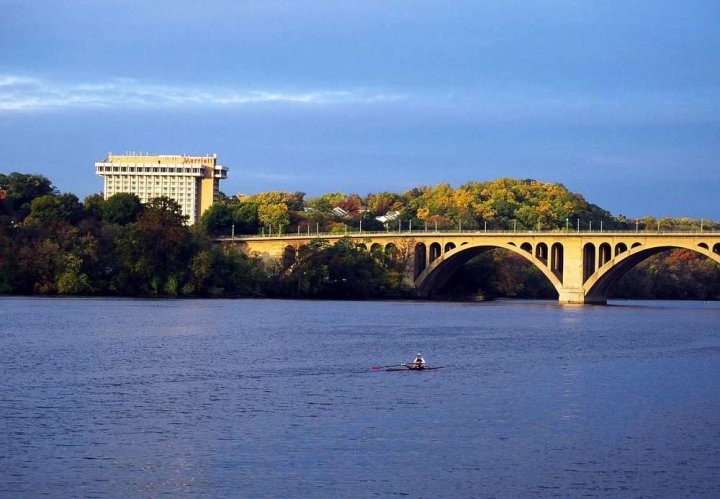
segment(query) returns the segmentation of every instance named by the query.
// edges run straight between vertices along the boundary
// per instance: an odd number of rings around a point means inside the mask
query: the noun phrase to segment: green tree
[[[297,255],[297,262],[292,267],[290,273],[275,277],[283,281],[279,289],[285,289],[290,296],[349,299],[354,298],[367,298],[381,296],[387,287],[387,280],[384,270],[376,260],[366,251],[358,250],[350,238],[344,238],[331,245],[319,240],[315,241]]]
[[[63,258],[62,266],[57,275],[56,282],[57,292],[60,294],[78,294],[91,292],[91,288],[88,276],[82,272],[82,260],[77,256],[73,254],[66,254]]]
[[[105,202],[103,195],[98,193],[87,196],[83,201],[83,208],[84,218],[91,219],[97,221],[103,220],[103,209]]]
[[[259,227],[259,220],[258,215],[259,205],[256,203],[239,203],[233,206],[232,220],[235,225],[235,234],[257,234]]]
[[[208,233],[216,235],[230,235],[233,231],[233,225],[235,235],[248,234],[255,234],[258,230],[258,213],[259,205],[254,202],[239,202],[225,202],[215,203],[202,214],[200,224]]]
[[[15,221],[22,221],[30,212],[30,203],[35,199],[42,196],[57,194],[56,190],[50,181],[42,175],[24,174],[13,172],[8,175],[0,174],[0,189],[4,192],[0,203],[0,215],[4,215],[8,216]]]
[[[112,224],[125,225],[136,221],[144,209],[139,197],[132,193],[118,193],[109,197],[102,206],[102,219],[107,222]]]
[[[34,199],[31,203],[31,210],[27,220],[35,223],[46,224],[55,222],[76,223],[82,216],[82,206],[76,196],[72,194],[64,194],[60,195],[44,195]]]
[[[182,209],[180,205],[175,199],[165,196],[161,196],[151,199],[146,206],[146,212],[151,212],[150,217],[158,217],[168,222],[174,226],[186,224],[189,217],[182,214]]]
[[[215,203],[208,208],[201,216],[200,224],[208,233],[216,235],[227,235],[231,230],[234,220],[234,207],[224,203]]]
[[[16,251],[13,237],[15,229],[8,219],[6,222],[0,219],[0,294],[12,293],[15,289],[16,275],[16,261],[15,257]]]
[[[184,281],[191,258],[196,249],[193,244],[193,235],[185,224],[186,217],[181,214],[180,207],[175,201],[165,198],[157,198],[148,204],[135,223],[120,226],[116,233],[115,269],[110,273],[110,288],[113,292],[121,294],[159,294],[165,292],[174,293],[183,288]]]

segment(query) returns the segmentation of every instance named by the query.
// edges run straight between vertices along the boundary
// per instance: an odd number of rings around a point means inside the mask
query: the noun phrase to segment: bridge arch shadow
[[[589,301],[600,301],[605,300],[613,286],[630,270],[651,256],[673,249],[686,249],[704,256],[720,264],[720,254],[703,246],[695,246],[691,244],[655,245],[646,245],[634,244],[630,249],[620,253],[600,267],[597,271],[588,278],[584,284],[585,295]]]
[[[543,275],[547,278],[558,293],[562,287],[562,256],[560,256],[560,262],[555,262],[555,270],[547,265],[547,260],[539,258],[527,246],[519,248],[516,244],[508,243],[480,244],[464,243],[458,247],[454,247],[442,254],[437,255],[426,267],[416,268],[415,286],[419,294],[424,297],[428,297],[435,291],[443,287],[462,266],[471,259],[481,254],[494,249],[503,249],[522,257],[540,270]],[[556,243],[555,253],[562,255],[562,246]],[[540,256],[547,255],[541,250]]]

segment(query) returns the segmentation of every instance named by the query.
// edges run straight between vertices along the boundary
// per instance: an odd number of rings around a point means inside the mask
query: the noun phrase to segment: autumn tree
[[[330,213],[332,209],[344,202],[346,198],[345,194],[337,192],[327,193],[320,196],[314,197],[307,200],[307,206],[313,209],[314,211],[324,213]]]
[[[258,217],[259,221],[262,225],[267,227],[271,230],[280,230],[281,227],[288,227],[290,220],[287,205],[283,203],[277,203],[273,204],[261,204],[258,208]]]

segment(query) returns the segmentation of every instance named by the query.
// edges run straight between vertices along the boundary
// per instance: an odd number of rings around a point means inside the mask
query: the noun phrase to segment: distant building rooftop
[[[394,220],[400,215],[400,211],[390,211],[392,212],[387,212],[385,215],[374,218],[382,223],[385,223]]]

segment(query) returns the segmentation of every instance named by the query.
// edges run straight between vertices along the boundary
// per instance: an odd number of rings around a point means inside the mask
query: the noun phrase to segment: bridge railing
[[[524,235],[529,237],[547,235],[557,236],[598,235],[610,235],[629,236],[635,234],[639,236],[655,235],[720,236],[720,231],[716,231],[697,229],[693,230],[669,229],[651,229],[603,230],[577,229],[565,230],[558,229],[548,230],[475,230],[457,229],[435,230],[408,230],[362,231],[356,229],[342,232],[294,232],[282,233],[238,234],[227,236],[218,236],[213,239],[219,241],[225,241],[249,239],[281,239],[340,238],[346,236],[356,237],[393,236],[397,237],[404,236],[408,237],[437,235],[439,236],[476,235]]]

